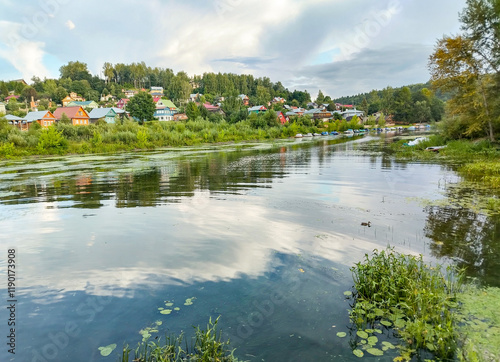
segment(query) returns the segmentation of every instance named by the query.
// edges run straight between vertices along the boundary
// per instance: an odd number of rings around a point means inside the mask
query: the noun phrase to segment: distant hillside
[[[376,93],[379,98],[383,98],[384,90],[371,90],[373,91],[355,95],[347,96],[340,97],[332,100],[336,103],[354,105],[361,105],[365,98],[370,104],[370,101]],[[439,91],[435,91],[432,87],[432,83],[428,82],[426,83],[421,83],[410,85],[405,86],[398,88],[391,88],[393,92],[397,92],[405,87],[409,88],[412,94],[422,91],[422,89],[426,88],[433,91],[436,97],[442,101],[446,101],[450,98],[450,94],[444,94]]]

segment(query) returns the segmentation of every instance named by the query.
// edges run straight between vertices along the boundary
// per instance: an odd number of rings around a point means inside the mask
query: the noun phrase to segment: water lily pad
[[[373,346],[378,342],[378,338],[375,336],[371,336],[366,340],[368,340],[368,344],[372,345]]]
[[[154,323],[158,326],[162,325],[163,322],[161,321],[157,321]]]
[[[357,331],[357,335],[361,338],[363,339],[367,339],[368,337],[368,333],[367,333],[364,331]]]
[[[381,331],[383,330],[378,329],[374,329],[374,332],[380,334],[384,333]]]
[[[159,307],[158,310],[160,310],[160,311],[165,309],[163,307]]]
[[[106,357],[110,355],[116,347],[118,345],[114,344],[110,344],[110,345],[102,347],[99,347],[98,350],[99,350],[101,355]]]
[[[366,332],[370,334],[374,333],[374,330],[372,329],[365,329]]]
[[[179,311],[181,309],[179,307],[175,307],[174,309],[175,311]]]
[[[384,320],[380,321],[381,324],[387,327],[393,326],[391,325],[393,324],[389,321]]]
[[[163,310],[159,313],[167,315],[171,313],[173,311],[170,309],[167,309]]]
[[[339,332],[335,335],[337,335],[337,337],[342,338],[346,337],[347,333],[345,332]]]
[[[406,322],[402,319],[398,319],[394,322],[394,326],[397,328],[404,328],[406,324]]]
[[[352,292],[350,291],[345,291],[343,294],[346,296],[351,296],[352,294]]]
[[[396,348],[392,343],[385,341],[383,341],[382,344],[383,346],[388,348],[390,349],[394,349]]]
[[[173,306],[173,303],[171,302],[167,302],[169,303],[165,303],[165,306],[169,307]]]
[[[360,358],[364,356],[364,355],[363,351],[359,350],[360,349],[355,349],[354,351],[353,349],[353,354],[358,357],[360,357]]]
[[[188,306],[193,304],[193,300],[196,298],[193,297],[191,298],[186,299],[185,303],[183,304],[187,306]]]
[[[381,350],[376,348],[369,348],[365,351],[375,356],[381,356],[385,353]]]

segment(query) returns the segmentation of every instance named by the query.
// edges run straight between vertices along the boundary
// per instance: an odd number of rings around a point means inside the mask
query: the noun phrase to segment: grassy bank
[[[405,145],[408,141],[402,140],[392,144],[390,148],[397,159],[419,161],[436,162],[448,164],[462,177],[462,183],[456,187],[466,187],[478,190],[477,199],[474,203],[476,210],[484,211],[488,213],[500,213],[500,200],[498,196],[494,196],[500,194],[500,146],[485,140],[474,141],[462,140],[447,141],[439,135],[433,135],[428,137],[425,141],[421,142],[414,146],[409,146]],[[428,147],[433,147],[436,146],[446,146],[437,152],[432,152],[425,149]]]
[[[187,146],[214,143],[282,139],[292,137],[299,133],[313,133],[325,131],[341,131],[354,126],[350,123],[343,121],[321,124],[316,127],[315,123],[307,119],[294,121],[284,125],[274,124],[270,126],[246,120],[235,123],[230,123],[223,121],[216,123],[198,117],[195,121],[169,122],[152,121],[140,126],[137,122],[127,120],[120,124],[108,124],[104,122],[87,126],[76,126],[59,123],[48,129],[43,129],[37,124],[33,124],[28,132],[24,132],[0,120],[0,158],[17,158],[35,155],[52,155],[106,153],[110,153],[140,149],[153,149],[163,147]]]

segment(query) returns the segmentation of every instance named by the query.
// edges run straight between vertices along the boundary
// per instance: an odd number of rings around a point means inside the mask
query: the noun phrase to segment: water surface
[[[310,361],[355,360],[347,339],[336,338],[337,331],[349,332],[348,303],[342,293],[352,287],[351,267],[374,249],[392,245],[400,251],[425,255],[426,259],[470,265],[474,276],[494,280],[499,266],[490,253],[498,249],[498,219],[440,207],[424,207],[416,199],[439,200],[445,198],[447,187],[459,179],[447,166],[414,162],[397,162],[367,138],[347,142],[326,138],[310,141],[295,140],[274,144],[250,144],[188,148],[99,156],[68,156],[29,162],[3,162],[0,166],[0,241],[4,255],[9,247],[17,249],[18,291],[18,329],[16,361],[114,361],[125,342],[133,346],[141,339],[139,331],[161,320],[160,337],[167,331],[192,333],[191,325],[206,325],[208,319],[220,317],[220,325],[241,359],[252,361]],[[98,347],[116,343],[119,347],[108,357],[101,357]],[[166,316],[159,311],[169,302],[179,309]],[[468,244],[455,242],[466,234]],[[5,271],[5,258],[0,258],[0,270]],[[371,228],[360,225],[370,220]],[[192,297],[192,305],[184,305]]]

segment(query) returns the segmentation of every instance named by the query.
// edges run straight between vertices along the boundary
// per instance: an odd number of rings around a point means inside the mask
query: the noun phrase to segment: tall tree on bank
[[[154,114],[156,107],[153,98],[149,93],[144,92],[140,92],[136,95],[130,99],[126,106],[126,111],[130,112],[131,116],[137,119],[140,124],[142,124],[147,121],[150,121],[154,119]]]
[[[448,103],[449,113],[467,124],[464,136],[473,136],[484,132],[493,143],[495,139],[495,129],[500,122],[500,103],[497,96],[500,85],[500,0],[467,0],[467,5],[460,17],[463,33],[454,37],[446,36],[438,41],[434,52],[430,58],[429,66],[434,86],[443,91],[453,93],[452,97]]]

